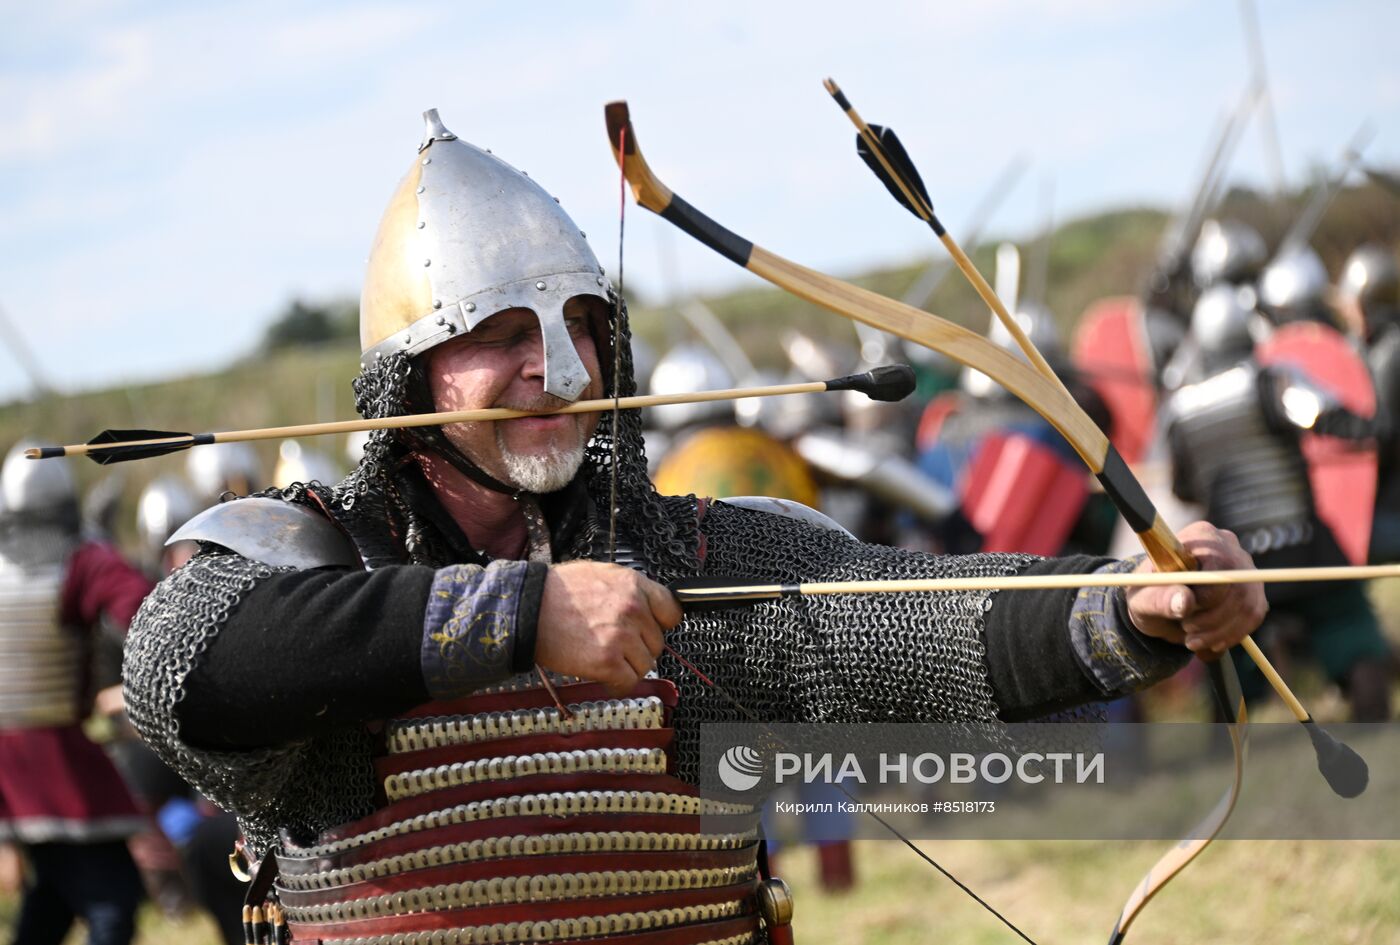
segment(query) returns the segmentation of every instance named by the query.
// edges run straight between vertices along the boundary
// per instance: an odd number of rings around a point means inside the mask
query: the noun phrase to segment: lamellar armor
[[[1251,361],[1244,361],[1201,382],[1183,387],[1173,395],[1166,410],[1176,478],[1176,491],[1183,499],[1205,503],[1209,520],[1236,532],[1243,547],[1253,555],[1300,545],[1313,539],[1313,502],[1305,463],[1295,431],[1280,412],[1269,408],[1278,399],[1269,375]]]
[[[61,626],[60,601],[68,557],[78,544],[77,500],[70,471],[65,463],[41,464],[24,459],[23,450],[32,444],[20,443],[11,450],[0,471],[0,729],[74,724],[80,720],[81,683],[87,654],[71,629]]]

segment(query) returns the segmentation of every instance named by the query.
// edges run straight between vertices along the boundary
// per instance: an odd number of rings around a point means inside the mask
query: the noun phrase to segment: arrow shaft
[[[161,446],[171,447],[290,438],[469,422],[498,421],[539,416],[613,411],[615,403],[611,397],[574,403],[554,410],[534,411],[505,408],[494,408],[417,414],[404,416],[327,422],[109,443],[72,445],[54,448],[63,452],[45,452],[35,449],[26,454],[31,458],[48,458],[52,456],[74,456],[122,448]],[[806,382],[802,383],[663,395],[643,395],[617,399],[616,406],[622,409],[638,409],[655,406],[825,392],[829,389],[826,382]]]
[[[727,587],[681,588],[676,592],[681,602],[758,600],[790,596],[944,592],[998,590],[1064,589],[1086,587],[1214,586],[1254,583],[1283,583],[1348,581],[1400,578],[1400,565],[1375,565],[1356,567],[1315,567],[1179,572],[1144,572],[1140,573],[1028,575],[894,580],[746,584]]]

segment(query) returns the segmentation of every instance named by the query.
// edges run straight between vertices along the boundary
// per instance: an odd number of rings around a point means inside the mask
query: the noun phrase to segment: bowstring
[[[627,182],[625,170],[625,154],[626,130],[625,126],[619,130],[618,153],[621,157],[619,164],[619,213],[617,263],[618,273],[612,340],[613,358],[612,377],[613,399],[611,430],[612,441],[611,448],[608,541],[608,562],[614,564],[616,560],[616,528],[618,493],[619,426],[620,412],[621,327],[623,315],[625,210],[626,210]]]
[[[619,129],[617,148],[620,160],[618,247],[618,273],[613,334],[613,374],[612,451],[610,475],[610,500],[608,542],[609,563],[615,563],[618,472],[618,430],[620,378],[620,351],[624,277],[623,256],[627,186],[625,145],[627,130],[625,126]],[[872,811],[862,808],[865,813],[1027,943],[1033,945],[1037,943],[989,903],[915,844],[892,824]],[[756,714],[667,643],[663,643],[664,650],[684,668],[727,701],[751,723],[761,726],[768,737],[778,740],[776,734],[758,718]],[[836,783],[835,788],[854,803],[857,799],[841,785]]]

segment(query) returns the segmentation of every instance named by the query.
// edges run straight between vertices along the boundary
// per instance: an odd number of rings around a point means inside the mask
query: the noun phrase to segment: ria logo
[[[760,783],[764,768],[762,756],[759,752],[746,746],[734,746],[727,750],[721,757],[718,763],[718,771],[721,782],[730,790],[741,793],[751,790]]]

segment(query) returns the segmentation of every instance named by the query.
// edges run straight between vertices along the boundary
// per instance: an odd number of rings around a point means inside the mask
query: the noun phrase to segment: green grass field
[[[1129,933],[1128,942],[1156,945],[1390,945],[1400,938],[1400,842],[1223,841],[1213,845],[1151,904]],[[1105,942],[1129,890],[1168,845],[1163,843],[953,841],[923,844],[926,851],[1000,910],[1040,945],[1076,945]],[[824,894],[816,884],[815,859],[805,847],[784,857],[783,870],[796,893],[796,945],[1003,945],[1020,940],[903,846],[891,841],[859,841],[856,846],[858,886],[848,894]],[[215,929],[202,915],[171,922],[148,905],[142,910],[138,945],[219,945]],[[0,943],[8,945],[15,900],[0,897]],[[75,930],[67,945],[78,945],[85,937]]]

